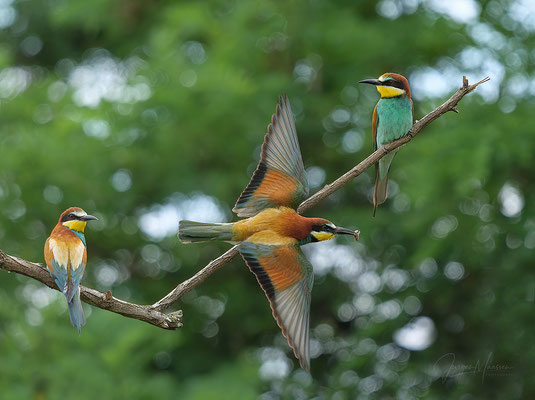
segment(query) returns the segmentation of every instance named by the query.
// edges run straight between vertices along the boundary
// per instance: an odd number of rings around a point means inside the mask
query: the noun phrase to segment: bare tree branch
[[[212,261],[192,277],[181,283],[162,299],[152,305],[139,305],[127,302],[114,298],[110,291],[103,293],[81,286],[81,299],[91,305],[117,313],[127,317],[140,320],[165,329],[175,329],[182,326],[181,319],[182,311],[167,314],[163,312],[189,291],[200,284],[209,276],[234,258],[238,253],[237,246],[234,246],[219,257]],[[444,103],[415,123],[407,135],[398,140],[383,146],[369,156],[349,171],[331,183],[326,185],[319,191],[301,203],[297,212],[302,213],[333,193],[359,175],[389,152],[407,143],[430,123],[448,111],[459,112],[456,106],[465,95],[471,92],[479,85],[488,81],[489,76],[470,86],[468,80],[463,75],[463,86],[459,89]],[[41,282],[54,289],[58,290],[54,281],[41,264],[34,263],[8,255],[0,249],[0,268],[28,276]]]
[[[201,270],[192,277],[181,283],[162,299],[152,305],[153,308],[157,310],[162,311],[166,309],[185,294],[204,281],[207,277],[232,260],[238,253],[237,246],[234,246],[217,258],[213,260]]]
[[[463,86],[456,91],[447,101],[426,115],[421,119],[415,122],[407,135],[395,141],[382,146],[349,171],[331,183],[326,185],[320,190],[300,204],[297,211],[301,213],[314,206],[320,201],[333,193],[356,177],[363,173],[365,170],[377,162],[389,152],[407,143],[425,127],[439,117],[449,111],[459,112],[456,106],[461,99],[467,94],[471,92],[479,85],[491,79],[487,77],[472,85],[468,85],[468,80],[463,75]]]
[[[110,291],[103,293],[97,291],[80,285],[81,291],[81,299],[88,304],[110,311],[120,314],[127,317],[147,322],[160,328],[173,330],[182,326],[181,319],[183,312],[179,311],[169,314],[165,314],[151,307],[130,303],[117,299],[112,296]],[[39,281],[53,289],[59,290],[54,280],[46,269],[40,264],[31,262],[15,257],[8,255],[0,249],[0,268],[12,272],[25,275]]]
[[[398,140],[383,146],[369,156],[352,169],[330,184],[329,184],[301,203],[297,210],[301,214],[318,203],[318,202],[327,197],[359,175],[389,152],[402,145],[408,142],[426,126],[433,121],[448,111],[453,111],[458,113],[456,106],[461,99],[467,94],[471,92],[479,85],[490,80],[489,76],[485,78],[473,85],[469,85],[467,78],[463,75],[463,86],[459,89],[444,103],[415,123],[407,135]],[[237,247],[235,246],[222,255],[212,261],[191,278],[181,283],[171,292],[152,306],[159,310],[164,310],[176,301],[184,294],[201,283],[210,275],[235,257],[238,253]]]

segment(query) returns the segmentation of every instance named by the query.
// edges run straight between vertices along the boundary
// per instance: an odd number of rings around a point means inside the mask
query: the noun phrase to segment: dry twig
[[[237,245],[233,247],[207,265],[192,277],[181,283],[162,299],[152,305],[139,305],[119,300],[112,296],[110,291],[103,293],[81,286],[81,297],[83,301],[91,305],[123,315],[127,317],[140,320],[165,329],[175,329],[182,326],[181,320],[182,314],[181,310],[167,314],[163,312],[189,291],[200,284],[210,275],[234,258],[238,254]],[[408,134],[402,138],[381,147],[349,171],[331,183],[326,185],[320,190],[300,204],[297,212],[302,213],[333,193],[359,175],[382,158],[387,153],[407,143],[427,125],[448,111],[459,112],[456,106],[461,99],[481,84],[486,82],[491,78],[487,77],[471,86],[463,75],[463,86],[456,91],[446,102],[414,123]],[[41,264],[34,263],[15,257],[6,254],[0,249],[0,269],[25,275],[41,282],[54,289],[58,290],[54,281]]]

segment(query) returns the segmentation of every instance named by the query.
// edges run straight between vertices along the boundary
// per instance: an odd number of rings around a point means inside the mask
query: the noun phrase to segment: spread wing
[[[239,198],[233,210],[239,217],[250,217],[267,208],[281,206],[288,206],[294,208],[307,197],[309,190],[300,150],[293,116],[288,98],[285,94],[280,99],[264,140],[260,161],[250,182]]]
[[[311,294],[313,283],[313,274],[312,267],[304,255],[296,241],[290,244],[274,245],[258,242],[258,238],[265,243],[265,237],[253,235],[247,241],[240,244],[239,251],[249,267],[254,274],[269,300],[273,315],[303,369],[309,370],[310,366],[309,345],[309,321]]]

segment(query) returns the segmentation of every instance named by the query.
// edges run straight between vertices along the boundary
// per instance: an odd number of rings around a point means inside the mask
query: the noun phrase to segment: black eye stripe
[[[75,214],[71,213],[70,213],[62,217],[61,223],[62,222],[64,222],[78,219],[78,218]]]
[[[321,224],[323,225],[313,225],[312,230],[312,231],[319,232],[326,232],[333,233],[335,232],[335,228],[332,227],[332,226],[325,224]]]
[[[383,82],[384,87],[385,86],[389,86],[398,88],[404,90],[404,86],[403,83],[395,80],[390,79],[388,80]]]

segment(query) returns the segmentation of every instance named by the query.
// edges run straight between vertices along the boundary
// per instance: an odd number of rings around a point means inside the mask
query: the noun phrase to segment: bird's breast
[[[384,144],[389,143],[404,136],[409,131],[412,126],[413,117],[411,100],[406,96],[399,96],[401,97],[386,98],[379,100],[377,107],[377,112],[378,120],[376,136],[377,140],[377,146],[379,147]]]
[[[236,241],[243,241],[255,234],[262,232],[266,232],[266,238],[270,235],[275,235],[281,238],[286,238],[299,241],[305,238],[311,230],[306,218],[299,215],[295,210],[285,207],[279,207],[277,208],[271,208],[264,210],[255,216],[244,220],[238,221],[233,228]]]
[[[67,235],[61,235],[61,237],[49,237],[48,244],[49,250],[52,254],[55,261],[63,268],[67,270],[70,266],[74,271],[85,264],[86,250],[85,246],[81,240],[75,235],[71,237]]]

